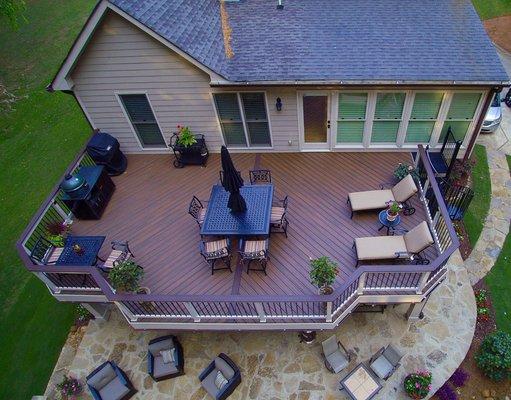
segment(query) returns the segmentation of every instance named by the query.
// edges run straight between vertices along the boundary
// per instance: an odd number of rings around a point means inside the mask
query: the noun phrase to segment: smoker
[[[121,152],[118,140],[107,133],[98,131],[91,138],[87,146],[87,151],[97,165],[103,165],[110,176],[114,176],[122,174],[127,169],[127,161],[126,156]]]

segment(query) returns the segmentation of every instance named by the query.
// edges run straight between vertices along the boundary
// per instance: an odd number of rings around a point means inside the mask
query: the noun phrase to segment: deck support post
[[[200,322],[201,319],[195,308],[192,303],[188,302],[183,303],[190,314],[191,317],[193,318],[194,322]]]
[[[430,271],[426,271],[425,273],[424,271],[418,283],[416,293],[418,294],[422,294],[423,292],[423,290],[427,283],[429,279],[430,275]]]
[[[265,323],[266,321],[266,317],[263,306],[261,302],[257,302],[255,303],[254,303],[256,310],[259,316],[259,320],[261,323]]]
[[[406,313],[406,317],[408,321],[417,321],[423,318],[423,310],[427,302],[428,298],[424,298],[421,302],[417,303],[411,303]]]
[[[328,301],[327,303],[326,301],[326,322],[332,322],[332,305],[333,305],[332,301]]]
[[[359,295],[363,295],[365,286],[366,274],[367,273],[362,273],[359,278],[359,280],[357,290],[357,294]]]
[[[96,319],[107,320],[109,319],[110,313],[110,308],[108,303],[80,303],[83,307],[89,311]]]

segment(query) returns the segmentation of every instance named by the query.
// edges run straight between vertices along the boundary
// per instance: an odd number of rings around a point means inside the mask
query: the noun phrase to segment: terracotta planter
[[[386,212],[388,222],[389,221],[393,221],[397,218],[398,214],[396,212],[395,214],[390,212],[389,211],[388,209]]]

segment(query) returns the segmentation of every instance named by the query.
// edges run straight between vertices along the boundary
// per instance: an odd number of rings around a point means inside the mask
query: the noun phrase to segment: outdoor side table
[[[372,398],[381,390],[382,386],[374,375],[369,371],[365,365],[361,363],[357,366],[346,377],[340,381],[340,390],[345,390],[350,397],[354,400],[368,400]]]
[[[55,265],[80,266],[91,266],[95,264],[98,258],[98,254],[105,239],[105,236],[75,236],[71,235],[66,238],[64,248]],[[73,246],[77,244],[82,248],[84,253],[78,254],[73,250]]]
[[[229,192],[225,191],[221,185],[215,185],[212,189],[206,213],[201,229],[201,235],[230,236],[254,236],[258,235],[265,236],[269,235],[270,229],[270,220],[274,189],[274,185],[246,185],[240,188],[240,192],[245,200],[248,209],[242,213],[234,213],[227,207],[229,196]]]
[[[382,210],[379,214],[378,218],[381,225],[381,227],[377,230],[379,231],[384,228],[388,229],[387,230],[387,235],[389,235],[390,231],[394,232],[396,227],[400,224],[401,220],[400,216],[398,215],[395,220],[391,221],[388,220],[386,210]]]

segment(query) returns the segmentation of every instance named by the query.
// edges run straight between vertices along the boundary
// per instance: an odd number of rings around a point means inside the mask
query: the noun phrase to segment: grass
[[[464,217],[464,223],[472,248],[474,247],[481,233],[487,215],[489,210],[491,198],[491,186],[490,175],[486,151],[485,147],[477,144],[474,149],[473,157],[477,161],[472,171],[473,187],[475,195]]]
[[[74,306],[58,303],[48,292],[45,286],[22,266],[15,249],[15,242],[30,219],[88,136],[90,129],[72,97],[61,93],[49,94],[43,90],[52,77],[94,5],[95,0],[32,0],[27,2],[26,22],[17,32],[10,31],[4,24],[0,25],[0,82],[19,98],[11,112],[0,116],[0,221],[0,327],[0,398],[25,400],[36,394],[42,394],[74,318]]]
[[[511,0],[472,0],[473,3],[481,19],[483,20],[497,17],[505,15],[511,14]]]
[[[485,277],[485,281],[488,286],[491,293],[492,300],[496,316],[496,323],[498,328],[511,334],[511,297],[509,296],[511,281],[511,233],[508,233],[501,252],[495,264],[489,274]],[[508,164],[511,171],[511,156],[507,155]]]

